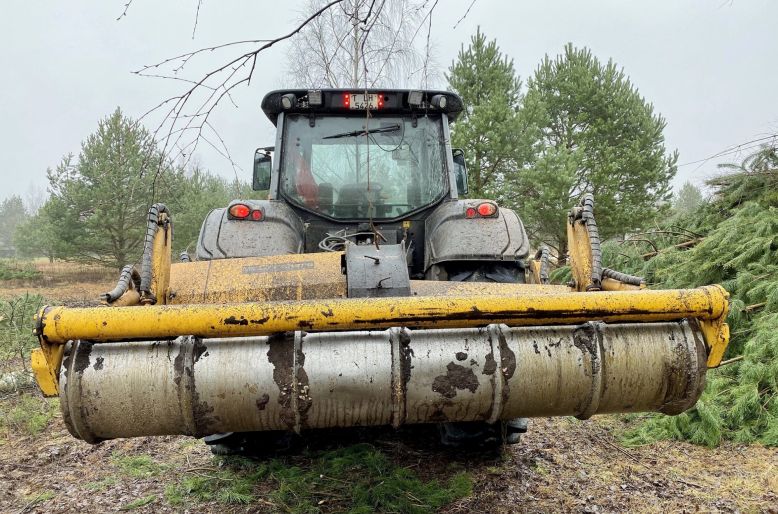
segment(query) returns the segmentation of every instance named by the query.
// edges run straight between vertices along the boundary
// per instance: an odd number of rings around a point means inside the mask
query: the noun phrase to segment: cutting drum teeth
[[[414,330],[395,328],[386,330],[318,333],[290,332],[280,336],[207,339],[183,336],[171,341],[131,342],[100,344],[77,342],[68,345],[62,375],[60,396],[66,424],[72,435],[89,442],[122,437],[171,434],[206,435],[211,433],[358,426],[455,421],[494,421],[519,417],[570,415],[585,418],[598,413],[652,411],[677,414],[693,405],[703,390],[707,351],[697,327],[686,321],[610,324],[592,322],[576,325],[511,328],[497,323],[480,328]]]

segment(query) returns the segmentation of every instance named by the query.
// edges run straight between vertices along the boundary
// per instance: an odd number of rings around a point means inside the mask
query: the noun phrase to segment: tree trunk
[[[354,42],[353,67],[352,87],[357,88],[359,84],[359,42],[359,4],[360,0],[354,0],[354,11],[353,15],[354,17],[353,22],[354,32],[353,36]]]

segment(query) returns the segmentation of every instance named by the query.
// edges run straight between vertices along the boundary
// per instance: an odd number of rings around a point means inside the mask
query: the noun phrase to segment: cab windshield
[[[396,218],[435,202],[445,193],[444,150],[440,118],[419,117],[415,120],[398,116],[367,120],[363,117],[324,117],[315,119],[315,126],[311,128],[308,117],[291,115],[285,119],[282,164],[281,184],[284,195],[291,201],[310,210],[338,219],[381,219]]]

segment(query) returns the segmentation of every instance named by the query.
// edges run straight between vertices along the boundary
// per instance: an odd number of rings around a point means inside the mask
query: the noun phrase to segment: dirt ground
[[[501,455],[464,454],[439,447],[433,426],[395,431],[388,429],[356,429],[321,433],[308,440],[308,449],[283,458],[291,465],[306,467],[316,451],[365,441],[381,450],[395,465],[411,469],[423,479],[445,479],[465,470],[473,480],[473,494],[445,506],[441,513],[581,512],[778,512],[778,449],[727,444],[713,450],[671,440],[629,450],[617,444],[615,435],[624,428],[622,418],[603,417],[583,422],[571,418],[535,419],[520,444],[506,448]],[[0,513],[73,513],[130,510],[134,512],[197,512],[226,514],[234,512],[281,512],[283,507],[271,501],[272,484],[264,482],[254,484],[252,504],[241,505],[202,501],[173,505],[166,495],[166,488],[180,484],[184,477],[212,477],[221,464],[201,441],[185,437],[140,438],[106,442],[92,446],[70,437],[58,411],[43,432],[36,435],[12,428],[0,431]],[[112,287],[115,271],[38,262],[44,277],[34,284],[2,284],[0,296],[39,292],[49,300],[73,305],[94,304],[98,294]],[[149,459],[160,468],[154,473],[135,473],[122,463],[131,458]],[[16,397],[0,397],[0,415],[8,411]],[[337,506],[328,507],[326,496],[320,503],[322,512],[338,512]]]
[[[568,418],[535,420],[520,444],[508,447],[501,456],[462,454],[438,447],[430,429],[395,431],[383,429],[341,431],[310,443],[311,450],[365,440],[390,455],[392,460],[426,477],[442,478],[464,469],[474,478],[473,494],[441,509],[446,513],[491,512],[778,512],[778,450],[754,446],[725,445],[713,450],[677,442],[664,442],[635,449],[625,449],[616,443],[611,432],[620,421],[612,418],[583,422]],[[256,484],[254,503],[237,506],[208,502],[172,507],[165,499],[165,487],[178,482],[184,474],[209,474],[218,464],[205,445],[193,438],[165,437],[110,441],[93,446],[69,437],[59,414],[46,431],[35,437],[10,432],[0,442],[0,512],[61,513],[117,511],[141,498],[148,498],[149,504],[135,508],[134,512],[198,512],[223,514],[233,512],[277,512],[281,509],[266,498],[267,484]],[[150,477],[134,477],[123,472],[115,456],[148,456],[168,466],[163,474]],[[304,466],[309,452],[286,457],[292,463]]]

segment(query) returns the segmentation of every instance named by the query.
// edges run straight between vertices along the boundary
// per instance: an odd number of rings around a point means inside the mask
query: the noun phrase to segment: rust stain
[[[223,324],[228,325],[248,325],[249,321],[243,317],[241,315],[240,319],[239,319],[234,316],[229,316],[231,317],[226,318],[223,320]]]
[[[485,357],[485,362],[482,371],[482,375],[493,375],[497,368],[497,364],[492,351],[490,351]],[[471,361],[471,365],[475,362]]]
[[[503,332],[499,330],[498,334],[501,357],[501,368],[506,380],[510,379],[514,375],[516,368],[516,357],[514,352],[509,347]]]
[[[195,338],[193,345],[193,359],[194,363],[198,362],[203,355],[207,356],[207,347],[203,344],[201,339]]]
[[[446,415],[443,411],[441,407],[436,406],[435,410],[430,414],[429,419],[432,422],[444,422],[448,421],[448,417]]]

